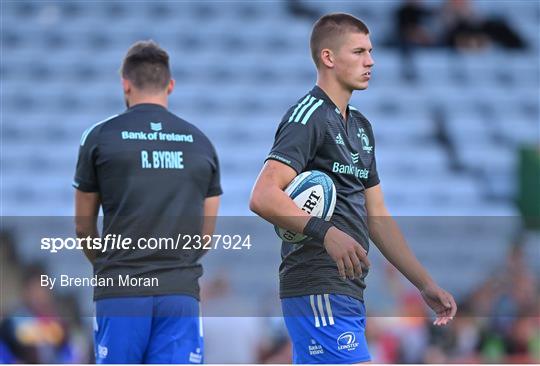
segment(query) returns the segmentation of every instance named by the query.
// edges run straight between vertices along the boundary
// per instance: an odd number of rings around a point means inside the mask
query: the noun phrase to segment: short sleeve
[[[379,178],[376,166],[376,160],[374,155],[369,171],[369,175],[365,186],[366,188],[370,188],[379,184],[380,182],[380,178]]]
[[[212,175],[209,186],[207,192],[206,197],[218,196],[223,193],[220,182],[220,171],[219,160],[217,154],[213,148],[213,158],[212,171]]]
[[[323,144],[325,131],[326,122],[324,118],[324,109],[319,107],[322,102],[313,104],[313,110],[304,111],[300,118],[296,118],[294,109],[288,112],[277,130],[273,146],[266,160],[275,160],[284,163],[292,168],[299,174],[304,171],[309,162],[314,158],[319,147]],[[296,115],[301,112],[296,111]]]
[[[370,188],[375,186],[379,184],[380,183],[380,179],[378,174],[376,160],[376,153],[375,140],[373,132],[371,127],[370,125],[369,132],[370,130],[371,139],[373,147],[372,154],[373,152],[373,159],[370,165],[368,178],[365,185],[365,188]]]
[[[75,175],[73,183],[73,187],[84,192],[98,192],[99,188],[95,163],[98,151],[98,129],[93,129],[91,128],[83,133],[80,143],[78,158]]]

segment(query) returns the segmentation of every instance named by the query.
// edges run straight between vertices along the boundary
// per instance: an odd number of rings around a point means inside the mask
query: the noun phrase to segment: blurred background
[[[118,70],[123,56],[133,41],[152,38],[169,52],[176,88],[170,99],[170,110],[202,129],[213,141],[220,157],[223,189],[221,231],[244,222],[243,230],[256,230],[267,240],[248,253],[215,252],[204,257],[203,304],[208,316],[205,320],[206,363],[290,363],[291,349],[279,312],[277,289],[279,245],[271,227],[250,214],[247,204],[251,188],[273,141],[275,130],[285,110],[314,85],[316,73],[309,53],[309,34],[314,20],[328,12],[346,11],[365,21],[370,29],[375,64],[369,90],[355,93],[351,103],[371,121],[376,136],[378,168],[387,204],[400,223],[414,250],[438,282],[457,296],[459,315],[450,326],[441,329],[430,326],[432,319],[417,294],[374,249],[370,253],[373,269],[367,279],[368,340],[375,363],[501,362],[540,363],[540,318],[538,313],[540,284],[540,3],[534,0],[482,1],[450,0],[410,1],[55,1],[1,0],[0,111],[1,126],[0,339],[0,362],[75,363],[92,362],[92,292],[71,288],[54,293],[40,286],[39,274],[92,273],[81,252],[53,255],[40,251],[38,236],[56,234],[73,235],[73,178],[80,136],[87,127],[125,109]],[[236,313],[222,310],[235,307]]]

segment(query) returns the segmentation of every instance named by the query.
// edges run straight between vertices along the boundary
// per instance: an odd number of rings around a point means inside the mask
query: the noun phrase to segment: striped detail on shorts
[[[202,339],[203,335],[203,323],[202,310],[200,302],[199,304],[199,314],[198,318],[199,326],[199,335]]]
[[[331,307],[330,299],[328,293],[323,295],[310,295],[310,303],[312,311],[313,311],[315,327],[325,326],[330,325],[334,325],[334,320]]]

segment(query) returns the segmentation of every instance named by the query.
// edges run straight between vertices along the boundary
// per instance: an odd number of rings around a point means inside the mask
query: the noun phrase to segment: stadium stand
[[[273,140],[276,126],[285,110],[314,83],[315,73],[309,54],[308,41],[312,20],[291,15],[283,2],[173,2],[75,1],[2,1],[0,87],[1,133],[1,206],[3,216],[69,216],[73,214],[73,190],[71,186],[80,135],[89,126],[121,111],[124,105],[118,72],[124,51],[136,40],[152,38],[171,54],[173,74],[177,82],[170,108],[202,129],[215,144],[222,167],[222,184],[224,191],[220,213],[225,216],[251,216],[247,206],[250,190]],[[520,226],[505,222],[493,233],[484,228],[482,239],[474,245],[477,254],[473,254],[465,232],[462,237],[430,229],[432,216],[514,217],[519,214],[515,204],[517,151],[522,144],[539,144],[540,113],[539,6],[537,1],[502,1],[473,3],[481,14],[503,15],[528,43],[527,51],[508,51],[493,47],[480,52],[466,53],[443,48],[417,49],[409,56],[417,76],[413,82],[403,75],[404,60],[399,50],[385,45],[393,30],[392,16],[398,2],[306,2],[306,6],[318,13],[346,11],[365,19],[373,36],[375,65],[370,89],[354,94],[352,102],[372,123],[376,137],[378,166],[388,205],[395,216],[414,222],[405,231],[412,238],[411,245],[442,285],[462,296],[477,286],[508,253],[507,238]],[[250,253],[205,258],[209,275],[232,260],[256,263],[260,278],[246,276],[240,265],[231,270],[230,279],[238,293],[265,296],[274,291],[280,250],[268,224],[269,242]],[[83,256],[71,252],[60,259],[37,252],[31,227],[18,230],[23,258],[45,260],[51,273],[77,273],[84,264]],[[374,253],[376,264],[367,284],[374,303],[383,304],[385,282],[381,259]],[[91,307],[90,293],[82,290],[83,313]],[[539,275],[535,248],[526,258]],[[73,229],[63,220],[57,231],[71,234]],[[454,276],[454,264],[469,260],[466,266]],[[491,223],[480,219],[475,230]],[[443,1],[430,1],[428,5],[435,8]]]

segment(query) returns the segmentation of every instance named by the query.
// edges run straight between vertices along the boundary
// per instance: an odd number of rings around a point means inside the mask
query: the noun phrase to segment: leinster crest
[[[367,153],[371,153],[373,149],[373,146],[370,145],[369,137],[368,136],[363,128],[359,128],[358,130],[357,137],[360,138],[363,151],[366,151]]]

